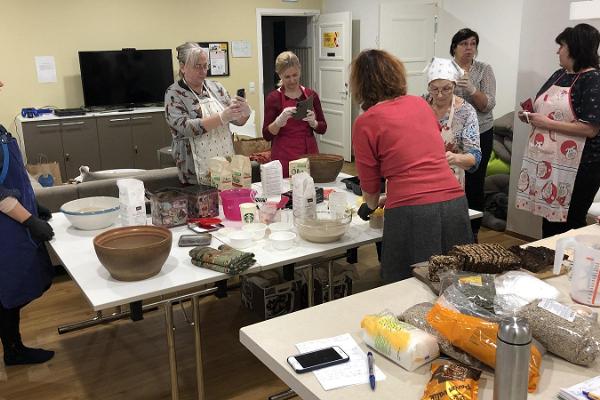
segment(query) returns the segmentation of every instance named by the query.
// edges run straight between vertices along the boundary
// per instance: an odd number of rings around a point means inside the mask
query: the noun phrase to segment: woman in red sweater
[[[431,255],[445,254],[453,245],[471,243],[473,239],[468,213],[468,207],[464,192],[450,170],[445,155],[445,149],[437,119],[426,101],[419,97],[406,94],[406,72],[404,66],[396,57],[382,50],[365,50],[352,62],[350,83],[353,96],[365,112],[356,119],[353,126],[353,146],[356,165],[366,206],[368,214],[377,207],[380,201],[381,177],[385,178],[387,182],[383,239],[382,278],[386,283],[411,278],[410,264],[428,260]]]
[[[318,94],[314,91],[300,85],[300,63],[298,58],[293,52],[288,51],[280,53],[276,60],[275,70],[281,80],[279,89],[270,92],[265,101],[265,117],[262,131],[264,139],[272,142],[271,159],[281,161],[284,177],[288,177],[289,162],[298,159],[301,155],[319,153],[314,133],[324,134],[327,128]],[[300,101],[313,96],[313,110],[309,110],[305,118],[299,119],[292,118],[296,111],[296,104]]]

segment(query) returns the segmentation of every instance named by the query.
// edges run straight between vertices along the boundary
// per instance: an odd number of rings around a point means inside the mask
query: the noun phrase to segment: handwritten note
[[[360,348],[350,334],[344,334],[339,336],[314,340],[296,344],[299,351],[303,353],[333,346],[338,346],[344,350],[349,357],[348,362],[317,370],[313,372],[325,391],[346,386],[361,384],[369,385],[369,378],[367,356],[365,352]],[[377,381],[385,380],[385,374],[375,365],[374,373]]]

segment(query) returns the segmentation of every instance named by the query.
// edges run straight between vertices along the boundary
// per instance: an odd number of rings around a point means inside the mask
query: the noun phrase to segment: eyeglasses
[[[446,95],[452,92],[454,88],[452,87],[454,86],[447,86],[442,88],[430,87],[428,89],[429,93],[433,95],[439,95],[440,93],[444,95]]]
[[[206,63],[202,64],[195,64],[194,67],[196,69],[200,69],[207,70],[208,68],[208,64]]]

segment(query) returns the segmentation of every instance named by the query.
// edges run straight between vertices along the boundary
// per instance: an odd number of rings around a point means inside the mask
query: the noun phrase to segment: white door
[[[317,135],[319,151],[325,153],[342,155],[346,161],[351,161],[351,101],[349,93],[349,65],[352,57],[351,50],[351,12],[346,12],[325,14],[315,17],[316,23],[315,36],[316,34],[315,68],[317,72],[315,78],[316,89],[321,101],[324,114],[328,127],[325,135]]]
[[[381,49],[387,50],[399,58],[404,64],[407,71],[408,94],[421,95],[426,92],[426,76],[422,71],[431,60],[435,52],[435,40],[437,16],[437,3],[424,4],[382,3],[380,7],[380,23],[379,44]]]

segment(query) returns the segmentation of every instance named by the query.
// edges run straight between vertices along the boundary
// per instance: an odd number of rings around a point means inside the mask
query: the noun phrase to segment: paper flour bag
[[[145,225],[146,221],[145,196],[145,190],[143,182],[141,180],[127,178],[129,179],[118,179],[117,184],[119,191],[120,217],[122,226]]]

